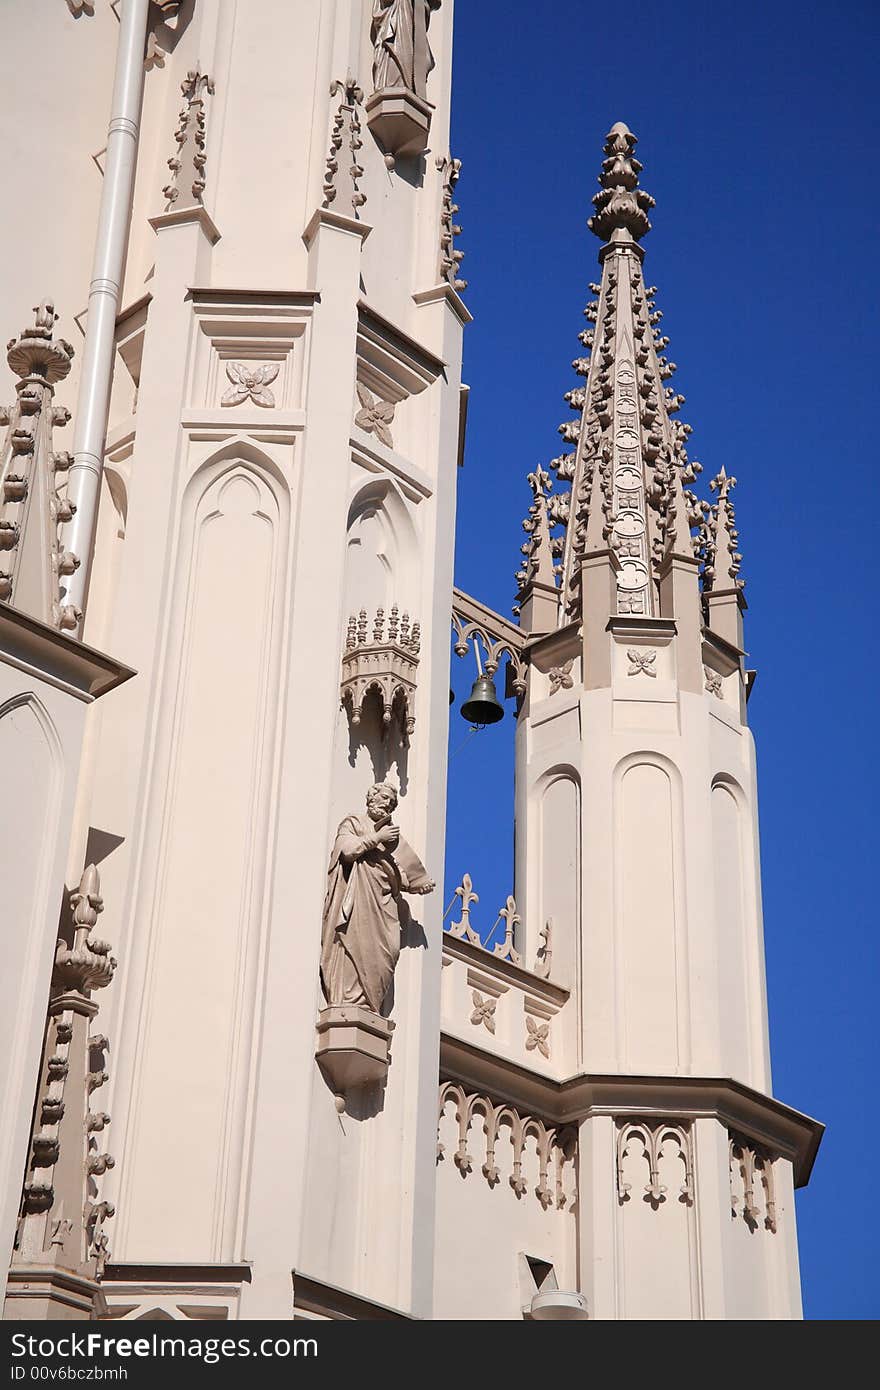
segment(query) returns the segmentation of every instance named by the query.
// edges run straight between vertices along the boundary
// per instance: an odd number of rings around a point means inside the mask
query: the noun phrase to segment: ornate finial
[[[710,481],[710,487],[718,499],[710,509],[706,531],[706,552],[704,556],[703,585],[705,591],[719,591],[731,588],[744,589],[745,581],[738,577],[742,558],[738,548],[739,540],[731,492],[737,481],[735,477],[726,475],[726,470],[722,467],[716,477]]]
[[[53,404],[54,386],[69,374],[74,350],[65,339],[53,337],[57,316],[51,297],[34,307],[34,324],[8,343],[7,361],[18,378],[15,405],[3,413],[3,420],[9,427],[4,437],[0,434],[0,601],[8,602],[61,629],[76,628],[80,616],[77,609],[61,602],[60,579],[75,570],[80,561],[59,540],[58,527],[72,517],[74,508],[58,485],[71,460],[67,453],[53,451],[53,429],[69,422],[69,411]]]
[[[91,934],[104,907],[97,868],[92,863],[84,871],[77,889],[70,897],[73,919],[73,939],[71,947],[63,940],[59,940],[56,953],[54,978],[56,985],[64,989],[75,989],[81,992],[104,987],[110,983],[117,963],[109,954],[109,944],[92,938]]]
[[[638,185],[638,177],[643,165],[633,156],[637,138],[623,122],[617,122],[609,131],[604,147],[605,157],[599,179],[601,190],[592,200],[596,210],[587,225],[603,242],[638,241],[651,229],[647,212],[655,206],[655,200]]]
[[[364,171],[359,162],[359,152],[362,146],[360,117],[357,109],[363,100],[363,92],[350,73],[344,81],[334,80],[330,86],[330,95],[341,97],[331,130],[330,149],[326,163],[322,207],[326,209],[333,203],[338,203],[334,210],[348,217],[359,218],[359,210],[366,202],[366,195],[359,190],[358,182]]]
[[[521,921],[521,917],[517,910],[516,902],[513,896],[508,896],[504,907],[499,910],[499,920],[504,918],[505,926],[504,940],[496,944],[493,949],[493,954],[516,965],[522,965],[522,959],[514,944],[517,926]]]
[[[166,211],[172,210],[183,192],[185,206],[201,203],[205,185],[205,96],[214,92],[214,81],[198,69],[191,69],[181,84],[181,91],[184,98],[175,135],[178,151],[167,162],[173,177],[163,190],[167,203]]]
[[[461,160],[446,156],[437,156],[435,163],[437,170],[441,173],[443,193],[441,210],[439,275],[441,280],[445,280],[458,292],[467,288],[467,281],[458,277],[458,270],[465,253],[455,248],[455,237],[461,233],[461,227],[453,220],[460,207],[454,202],[454,190],[460,176]]]
[[[460,917],[458,922],[450,923],[447,931],[454,937],[467,940],[476,945],[481,945],[480,937],[470,924],[470,913],[471,905],[479,901],[479,896],[473,889],[473,882],[469,873],[464,873],[461,884],[455,889],[455,895],[460,901]]]
[[[44,384],[53,385],[68,375],[74,353],[73,347],[64,339],[53,340],[53,330],[58,318],[52,299],[46,299],[33,308],[35,326],[25,328],[17,339],[11,339],[7,345],[7,360],[12,371],[21,379],[31,376],[39,377]]]

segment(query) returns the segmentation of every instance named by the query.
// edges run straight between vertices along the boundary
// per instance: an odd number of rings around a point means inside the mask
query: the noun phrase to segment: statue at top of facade
[[[349,815],[339,824],[329,864],[322,933],[321,982],[328,1005],[362,1005],[379,1014],[392,980],[400,951],[402,893],[422,895],[432,892],[435,886],[420,860],[390,820],[398,800],[395,788],[380,782],[369,789],[366,800],[367,815]]]
[[[435,65],[427,35],[431,12],[439,8],[441,0],[374,0],[370,40],[374,44],[373,77],[374,90],[404,87],[423,100],[426,96],[428,75]]]

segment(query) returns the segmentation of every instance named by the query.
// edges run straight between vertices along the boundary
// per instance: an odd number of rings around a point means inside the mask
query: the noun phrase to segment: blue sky
[[[805,1316],[821,1320],[880,1316],[878,1284],[876,1016],[878,987],[877,826],[877,508],[876,458],[878,281],[877,76],[880,11],[870,3],[654,4],[633,0],[618,9],[585,0],[457,0],[452,152],[464,161],[457,194],[472,324],[465,336],[465,378],[472,387],[465,468],[460,476],[456,583],[509,615],[531,469],[560,452],[556,426],[570,415],[561,394],[577,383],[571,372],[589,280],[597,278],[596,240],[585,228],[607,128],[622,119],[638,134],[643,186],[658,199],[646,248],[646,278],[656,286],[692,436],[688,448],[712,476],[722,464],[740,480],[735,496],[747,586],[746,644],[759,674],[749,712],[758,747],[765,927],[775,1094],[828,1126],[810,1186],[797,1197]],[[512,706],[502,726],[470,738],[455,706],[452,716],[447,894],[469,868],[489,923],[510,889],[512,866]],[[454,661],[459,703],[473,676],[470,664]]]

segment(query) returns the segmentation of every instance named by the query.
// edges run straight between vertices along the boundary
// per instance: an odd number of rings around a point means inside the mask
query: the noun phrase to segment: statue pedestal
[[[365,102],[366,117],[369,128],[387,152],[397,157],[414,157],[423,153],[426,148],[433,107],[406,88],[382,88],[374,93]]]
[[[386,1080],[389,1064],[389,1043],[395,1024],[379,1016],[366,1007],[358,1005],[336,1005],[319,1011],[317,1027],[318,1039],[315,1057],[336,1094],[344,1095],[348,1090]]]

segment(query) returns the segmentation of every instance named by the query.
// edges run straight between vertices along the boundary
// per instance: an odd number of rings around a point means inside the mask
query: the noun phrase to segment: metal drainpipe
[[[68,580],[63,601],[84,610],[88,592],[100,492],[115,349],[115,329],[128,239],[144,83],[144,60],[150,0],[122,0],[115,76],[102,191],[89,296],[83,360],[76,411],[73,462],[69,473],[68,496],[77,508],[64,537],[65,547],[80,558],[80,566]]]

